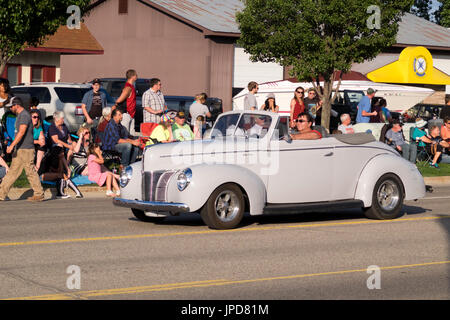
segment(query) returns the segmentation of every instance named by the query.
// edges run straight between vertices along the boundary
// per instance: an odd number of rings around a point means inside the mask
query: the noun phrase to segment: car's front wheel
[[[240,188],[236,184],[228,183],[219,187],[213,192],[200,212],[203,221],[212,229],[231,229],[237,227],[243,218],[245,207],[245,203],[243,194]]]
[[[395,219],[402,215],[401,211],[403,204],[404,196],[403,185],[400,179],[396,175],[388,173],[382,176],[375,185],[372,197],[372,206],[368,208],[364,209],[367,218],[380,220]]]
[[[136,209],[131,209],[134,216],[139,220],[145,222],[154,222],[154,223],[158,222],[162,222],[165,218],[166,217],[150,217],[146,215],[145,215],[144,211]]]

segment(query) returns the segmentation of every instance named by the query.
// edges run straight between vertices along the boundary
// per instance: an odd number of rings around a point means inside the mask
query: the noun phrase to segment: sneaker
[[[115,193],[115,194],[117,197],[120,196],[120,190],[117,190]]]
[[[45,195],[39,196],[33,195],[32,197],[28,197],[27,200],[29,201],[38,202],[43,201],[45,197],[43,196]]]
[[[62,194],[64,195],[57,195],[56,197],[59,199],[65,199],[70,198],[70,195],[66,194]]]
[[[430,166],[438,169],[439,167],[437,163],[433,164],[434,163],[430,162],[429,163]]]

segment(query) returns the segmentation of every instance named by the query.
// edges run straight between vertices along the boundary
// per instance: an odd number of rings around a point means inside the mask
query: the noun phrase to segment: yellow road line
[[[7,300],[65,300],[73,298],[88,299],[86,298],[93,297],[130,294],[155,292],[190,288],[207,287],[229,285],[251,283],[270,281],[306,278],[333,275],[343,275],[343,274],[367,272],[367,269],[357,269],[353,270],[348,270],[328,272],[296,275],[272,277],[241,280],[224,280],[226,279],[200,281],[147,286],[124,288],[99,290],[72,292],[57,294],[4,299]],[[380,267],[380,270],[389,270],[410,268],[450,264],[450,261],[440,261],[438,262],[434,262],[396,266]]]
[[[31,245],[53,244],[70,243],[95,241],[118,240],[125,240],[149,238],[156,238],[178,236],[229,233],[257,231],[292,229],[308,228],[327,227],[337,226],[360,225],[390,223],[422,221],[429,221],[450,218],[450,216],[443,216],[439,217],[408,218],[391,220],[370,220],[347,222],[320,223],[308,224],[301,224],[284,226],[268,227],[256,227],[227,230],[214,230],[194,231],[167,233],[144,234],[119,236],[97,237],[51,240],[29,241],[2,243],[0,243],[0,247],[20,246]]]

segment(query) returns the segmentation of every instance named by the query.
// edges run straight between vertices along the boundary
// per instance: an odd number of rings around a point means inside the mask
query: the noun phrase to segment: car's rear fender
[[[412,200],[421,198],[425,196],[425,184],[422,176],[415,165],[401,157],[391,154],[381,154],[371,159],[363,169],[358,181],[355,193],[355,199],[363,201],[365,207],[370,207],[372,204],[373,191],[376,183],[384,174],[391,173],[399,177],[403,185],[405,196],[405,200]]]
[[[201,164],[188,167],[192,170],[192,177],[191,181],[184,191],[179,191],[177,187],[177,181],[178,173],[173,176],[170,181],[167,193],[169,202],[183,203],[188,205],[192,212],[197,211],[203,207],[214,190],[226,183],[233,183],[241,187],[247,196],[249,203],[251,215],[258,215],[263,213],[263,209],[266,201],[266,188],[261,178],[251,171],[243,167],[232,165],[222,164],[212,165]]]

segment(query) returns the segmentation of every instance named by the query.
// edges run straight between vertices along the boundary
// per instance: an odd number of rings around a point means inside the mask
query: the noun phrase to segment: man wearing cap
[[[102,115],[102,109],[106,107],[106,94],[100,91],[101,83],[100,79],[97,78],[92,81],[92,89],[84,94],[81,107],[85,118],[85,122],[90,125],[93,125],[94,129],[98,125],[98,121]]]
[[[371,103],[372,99],[375,95],[376,91],[372,88],[368,88],[367,93],[360,101],[358,104],[357,108],[357,112],[356,123],[369,123],[370,121],[370,117],[373,116],[377,116],[377,111],[371,112]]]
[[[393,125],[391,129],[387,131],[385,136],[391,146],[393,147],[402,154],[403,158],[413,163],[417,162],[416,161],[417,153],[417,148],[416,144],[410,144],[406,143],[403,134],[402,128],[403,124],[397,119],[393,120]]]
[[[183,111],[179,111],[176,115],[175,118],[175,122],[172,126],[172,128],[173,138],[178,141],[185,141],[192,140],[194,139],[194,135],[189,125],[185,123],[186,117],[185,113]]]
[[[7,147],[6,152],[8,153],[12,153],[12,161],[9,169],[0,186],[0,201],[4,201],[10,189],[13,184],[21,174],[23,169],[25,170],[26,176],[34,192],[32,197],[26,199],[30,201],[40,201],[44,200],[44,192],[38,175],[35,169],[34,162],[35,152],[33,136],[33,128],[30,114],[24,108],[23,102],[20,98],[16,97],[11,100],[11,106],[10,110],[17,115],[15,126],[15,137],[12,143]]]

